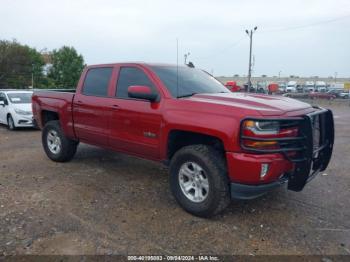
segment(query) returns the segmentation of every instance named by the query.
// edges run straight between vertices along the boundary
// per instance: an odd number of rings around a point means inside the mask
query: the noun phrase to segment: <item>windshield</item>
[[[190,96],[194,94],[209,93],[231,93],[226,87],[213,77],[201,70],[186,67],[166,66],[154,66],[153,69],[160,79],[170,92],[173,97],[183,97]]]
[[[16,104],[27,104],[31,103],[31,101],[32,93],[8,93],[7,95],[11,103]]]

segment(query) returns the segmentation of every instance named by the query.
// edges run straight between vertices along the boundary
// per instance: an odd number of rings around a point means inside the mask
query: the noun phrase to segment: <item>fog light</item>
[[[268,172],[269,168],[269,164],[262,164],[261,167],[260,178],[263,179],[266,175]]]

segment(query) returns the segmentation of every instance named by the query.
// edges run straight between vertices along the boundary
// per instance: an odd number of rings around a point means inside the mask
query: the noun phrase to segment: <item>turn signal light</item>
[[[244,143],[244,145],[248,147],[261,148],[271,147],[274,148],[278,145],[278,142],[276,141],[257,141],[245,140]]]

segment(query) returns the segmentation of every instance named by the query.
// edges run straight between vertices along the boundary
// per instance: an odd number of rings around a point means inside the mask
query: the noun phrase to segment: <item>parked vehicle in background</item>
[[[332,83],[328,88],[328,90],[342,90],[343,92],[344,88],[344,83]]]
[[[314,99],[326,99],[331,100],[336,98],[336,95],[332,93],[328,92],[313,92],[309,93],[309,98]]]
[[[291,98],[309,98],[309,94],[307,93],[296,93],[298,92],[290,93],[292,92],[283,94],[283,96]]]
[[[251,93],[256,93],[257,91],[253,84],[252,84],[249,91]],[[243,90],[241,91],[247,92],[248,90],[248,83],[245,83],[243,86]]]
[[[279,90],[280,93],[286,92],[286,84],[287,86],[286,82],[278,82]]]
[[[315,83],[312,81],[306,81],[304,86],[304,90],[307,92],[314,92],[315,90]]]
[[[16,90],[0,90],[0,123],[7,125],[10,130],[14,130],[18,127],[32,127],[34,126],[31,100],[33,92],[32,91]]]
[[[297,91],[297,82],[295,81],[289,81],[286,88],[286,92],[291,92],[293,93]]]
[[[315,86],[315,91],[318,92],[325,92],[327,91],[327,87],[325,82],[323,81],[316,81]]]
[[[268,91],[268,85],[267,81],[258,81],[257,84],[257,88],[256,92],[259,93],[267,93]]]
[[[79,142],[87,143],[147,159],[161,162],[169,166],[171,191],[179,204],[187,211],[198,216],[207,217],[220,213],[230,202],[230,198],[249,199],[260,196],[273,189],[287,182],[289,190],[300,191],[311,178],[326,169],[331,158],[334,138],[333,119],[331,110],[313,107],[303,102],[283,97],[231,92],[217,80],[200,70],[183,66],[136,63],[120,63],[85,67],[81,77],[76,92],[35,91],[33,97],[33,110],[35,118],[42,129],[42,144],[47,155],[52,161],[63,162],[73,159]]]
[[[299,84],[297,84],[296,89],[297,92],[304,92],[304,89],[303,85]]]
[[[225,85],[231,92],[239,92],[241,88],[239,88],[241,87],[237,85],[236,81],[227,81]]]
[[[345,92],[344,91],[343,89],[332,89],[326,92],[329,94],[333,94],[336,98],[341,98],[341,94]]]
[[[273,93],[277,93],[279,90],[279,85],[276,83],[270,83],[268,86],[268,91],[270,94]]]
[[[344,99],[348,99],[350,96],[349,92],[350,92],[350,90],[346,92],[344,92],[340,93],[339,96],[340,98]]]

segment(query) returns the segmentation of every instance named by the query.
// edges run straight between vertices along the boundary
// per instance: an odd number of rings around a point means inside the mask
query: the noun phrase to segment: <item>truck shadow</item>
[[[171,194],[169,187],[169,178],[168,171],[166,167],[158,163],[123,154],[85,145],[84,144],[79,146],[78,152],[73,160],[73,164],[83,165],[87,174],[99,184],[98,188],[103,189],[105,193],[113,182],[118,183],[125,192],[118,192],[124,196],[129,191],[138,187],[143,188],[136,195],[132,197],[133,201],[139,202],[143,206],[155,208],[159,205],[164,210],[169,210],[169,212],[175,208],[181,210]],[[220,215],[216,219],[226,215],[253,215],[253,213],[268,213],[271,209],[283,207],[287,198],[286,188],[279,188],[261,197],[250,200],[233,200],[227,209]],[[144,202],[147,198],[155,199],[154,203]]]

